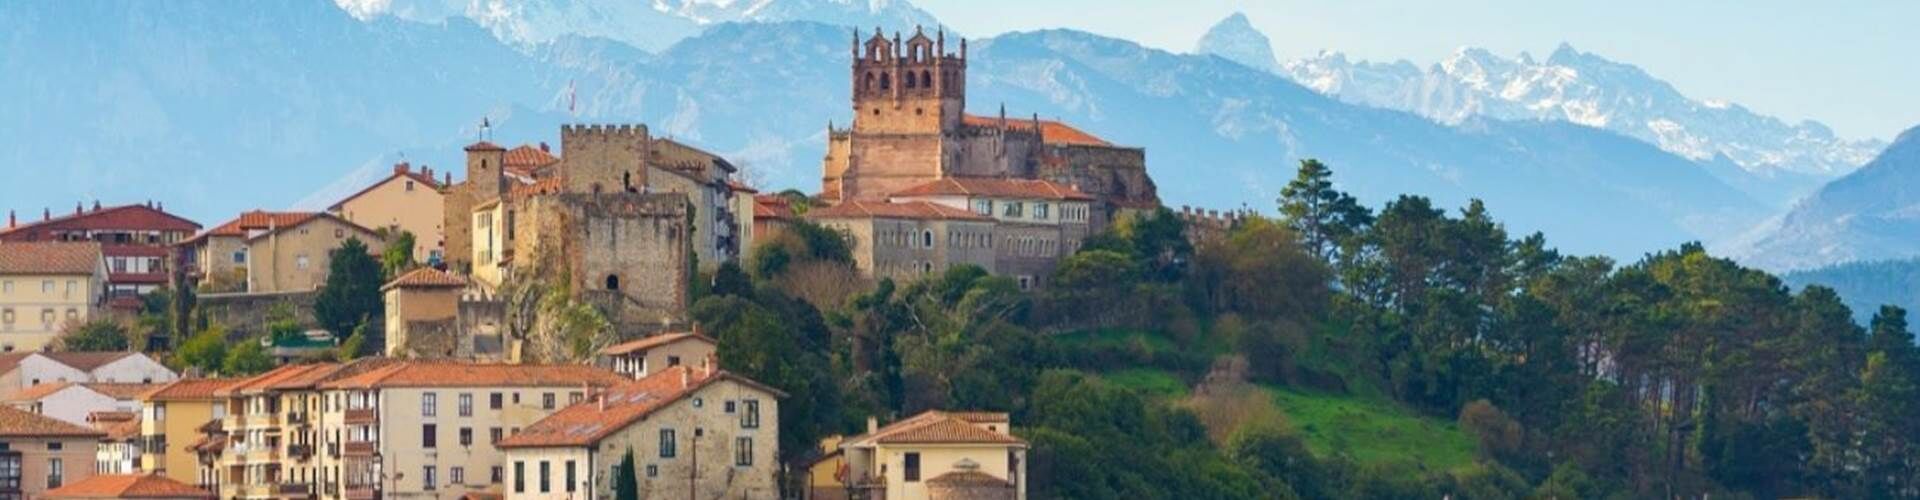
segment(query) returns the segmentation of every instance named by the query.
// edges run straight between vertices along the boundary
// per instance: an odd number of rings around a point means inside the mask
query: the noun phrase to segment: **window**
[[[752,399],[744,400],[744,412],[742,416],[741,424],[743,428],[758,428],[760,424],[760,418],[758,401]]]
[[[46,449],[49,451],[60,451],[64,449],[63,442],[53,441],[55,442],[48,442],[46,445]]]
[[[735,454],[735,466],[749,466],[753,465],[753,442],[751,437],[740,437],[736,439]]]
[[[580,392],[570,392],[569,395],[569,404],[577,404],[584,399],[584,393]]]
[[[459,429],[459,442],[462,447],[472,446],[473,434],[472,429],[467,427],[463,427]]]
[[[54,292],[54,281],[50,280],[44,280],[42,283],[42,294],[50,294]]]
[[[498,484],[503,482],[503,467],[495,465],[490,468],[490,484]]]
[[[930,230],[923,230],[923,248],[933,248],[934,244],[934,233]]]
[[[77,320],[79,315],[77,309],[73,308],[67,308],[65,315],[66,319],[71,320]]]
[[[65,292],[67,297],[69,297],[78,291],[78,282],[74,280],[69,280],[66,284],[66,288]]]
[[[494,427],[489,429],[490,444],[497,444],[503,437],[503,429],[499,427]]]
[[[724,412],[728,414],[735,413],[736,402],[732,401],[726,401],[724,404]]]
[[[674,429],[662,429],[659,433],[659,457],[664,458],[672,458],[676,456],[677,452],[677,444]]]
[[[0,312],[0,322],[10,324],[15,322],[15,314],[14,309],[8,308],[3,311],[5,312]]]
[[[692,401],[692,406],[695,408],[699,408],[703,407],[704,399],[699,397],[695,397]]]
[[[916,482],[920,480],[920,454],[917,452],[909,452],[904,454],[904,468],[903,466],[904,480],[907,482]]]
[[[981,215],[992,215],[993,205],[993,200],[982,199],[980,200],[975,200],[973,204],[975,212]]]
[[[434,424],[422,424],[422,446],[425,448],[436,448],[437,444],[437,426]]]
[[[542,408],[548,410],[556,409],[556,398],[554,393],[544,393],[542,400]]]
[[[550,462],[542,460],[538,464],[539,493],[547,493],[551,491],[551,471]]]
[[[1024,210],[1023,203],[1019,202],[1005,202],[1002,215],[1006,217],[1022,217]]]
[[[503,406],[503,395],[500,393],[491,393],[489,399],[489,405],[491,410],[500,410]]]
[[[462,417],[472,417],[472,394],[466,393],[458,394],[457,401],[458,414]]]
[[[410,192],[415,191],[415,182],[410,180],[405,182],[405,191]]]
[[[525,471],[525,463],[517,460],[514,464],[514,491],[517,493],[525,493],[525,483],[524,479]]]
[[[1046,220],[1049,218],[1050,206],[1048,203],[1036,203],[1034,207],[1034,218],[1041,220]]]
[[[244,249],[234,251],[231,257],[234,264],[245,264],[247,260],[247,251]]]
[[[9,281],[0,282],[0,291],[9,294],[13,293],[13,281],[9,280]]]
[[[336,228],[334,231],[334,237],[337,239],[345,237],[344,229]]]
[[[668,356],[668,366],[671,367],[679,366],[681,364],[681,360],[679,356]]]
[[[464,471],[464,467],[459,466],[450,467],[449,474],[449,484],[459,485],[465,483]]]
[[[1018,285],[1020,290],[1028,290],[1031,286],[1032,280],[1031,276],[1026,275],[1022,275],[1018,277]]]
[[[46,487],[49,489],[58,488],[63,484],[64,474],[64,464],[62,458],[48,458],[48,474],[46,478]]]
[[[423,393],[421,398],[422,412],[422,416],[427,417],[434,417],[437,413],[437,393]]]
[[[568,460],[564,463],[565,491],[571,493],[576,491],[576,476],[575,461]]]
[[[296,268],[304,270],[308,268],[310,263],[309,258],[305,255],[297,255],[295,260]]]
[[[658,476],[658,469],[657,465],[650,464],[646,466],[646,476],[650,478],[654,478]]]
[[[437,489],[436,467],[431,465],[423,466],[423,474],[422,478],[423,484],[423,489],[430,491]]]

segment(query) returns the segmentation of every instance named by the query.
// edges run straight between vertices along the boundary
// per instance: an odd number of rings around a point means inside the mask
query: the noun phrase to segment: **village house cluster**
[[[863,278],[908,281],[966,264],[1015,279],[1022,288],[1046,287],[1055,267],[1087,238],[1135,212],[1160,207],[1142,148],[1119,146],[1060,121],[966,113],[966,41],[950,52],[943,33],[887,36],[877,31],[851,44],[852,121],[845,129],[830,124],[818,195],[760,192],[726,158],[637,125],[564,125],[556,148],[544,142],[501,147],[487,126],[464,151],[464,165],[445,172],[401,162],[380,179],[319,211],[248,210],[206,229],[153,203],[85,207],[24,221],[10,211],[0,244],[0,498],[611,498],[621,463],[631,454],[644,498],[776,498],[778,494],[780,389],[727,371],[714,354],[720,346],[687,318],[692,281],[804,223],[845,235]],[[336,251],[351,239],[376,256],[408,244],[414,262],[379,288],[385,316],[368,321],[383,355],[351,361],[300,361],[300,346],[272,341],[280,367],[246,378],[175,372],[142,353],[58,352],[62,332],[98,320],[129,321],[158,289],[195,289],[195,317],[227,327],[232,340],[261,337],[271,310],[310,320]],[[1025,446],[1005,413],[931,411],[821,443],[805,470],[792,470],[807,498],[908,499],[928,498],[1025,499]],[[552,293],[600,312],[618,339],[587,362],[556,362],[532,312]],[[295,341],[331,346],[347,333],[315,330]],[[165,352],[167,338],[134,342],[136,351]]]

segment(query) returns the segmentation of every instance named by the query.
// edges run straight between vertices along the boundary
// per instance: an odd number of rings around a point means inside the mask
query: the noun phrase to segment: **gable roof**
[[[560,159],[546,150],[546,146],[543,142],[539,147],[532,145],[522,145],[506,151],[503,161],[504,168],[520,175],[531,176],[542,168],[559,163]]]
[[[328,207],[328,210],[338,210],[349,202],[366,194],[398,178],[406,178],[426,187],[438,191],[441,187],[440,183],[425,172],[413,170],[409,164],[403,162],[395,165],[391,174],[350,195],[344,197]]]
[[[72,382],[58,381],[37,384],[22,388],[5,395],[4,400],[10,402],[26,402],[39,400],[76,385]]]
[[[319,384],[323,388],[369,389],[374,388],[423,387],[578,387],[582,385],[609,386],[628,380],[610,370],[586,365],[524,365],[438,361],[403,361]]]
[[[271,212],[259,210],[255,210],[242,213],[232,220],[197,234],[182,243],[198,241],[213,236],[246,237],[250,231],[297,225],[321,214],[317,212]]]
[[[13,437],[101,437],[106,434],[94,429],[6,406],[0,406],[0,438]]]
[[[396,288],[461,288],[466,286],[466,280],[457,275],[431,267],[422,267],[406,273],[383,286],[380,291],[385,291]]]
[[[236,378],[197,378],[195,379],[180,379],[164,384],[141,395],[140,400],[147,401],[213,400],[216,391],[241,381]]]
[[[755,219],[791,219],[794,215],[790,201],[782,196],[774,194],[754,195],[753,215]]]
[[[215,498],[214,494],[157,474],[97,474],[42,493],[45,498],[64,498],[85,499],[110,498]]]
[[[261,233],[247,237],[247,241],[255,241],[282,232],[295,229],[319,220],[332,220],[348,228],[366,235],[378,237],[378,233],[373,230],[357,224],[336,215],[329,213],[322,212],[306,218],[299,220],[293,224],[277,226]]]
[[[1098,137],[1060,121],[1016,118],[997,118],[969,114],[963,116],[963,124],[976,127],[999,127],[1009,130],[1032,132],[1037,122],[1043,142],[1047,144],[1076,145],[1111,146],[1112,144]]]
[[[804,216],[808,218],[825,219],[862,219],[879,218],[925,220],[947,220],[991,222],[992,218],[980,215],[970,211],[923,201],[884,202],[847,201],[830,207],[810,209]]]
[[[1004,423],[1008,420],[1005,413],[979,412],[947,412],[932,410],[893,423],[867,434],[847,439],[842,446],[871,446],[875,444],[1002,444],[1025,447],[1025,441],[1011,435],[981,428],[975,424],[988,423]]]
[[[1029,199],[1091,201],[1093,197],[1073,187],[1045,180],[1031,179],[1011,179],[976,177],[949,177],[918,185],[893,193],[893,196],[929,196],[950,195]]]
[[[0,229],[0,239],[11,237],[23,237],[45,231],[126,230],[192,232],[200,229],[201,224],[144,204],[129,204],[65,215],[27,223],[8,228]]]
[[[17,275],[90,275],[103,266],[102,248],[99,242],[70,242],[40,241],[36,242],[0,242],[0,274]]]
[[[100,367],[138,354],[133,352],[46,352],[40,354],[55,361],[81,371],[91,371]]]
[[[693,340],[703,342],[709,345],[718,344],[715,339],[696,332],[677,332],[675,333],[663,333],[621,343],[610,346],[602,350],[600,354],[617,356],[650,349],[684,340]]]
[[[707,386],[722,380],[730,380],[768,393],[777,398],[787,396],[783,392],[723,370],[696,369],[685,365],[669,368],[641,379],[627,382],[610,388],[584,401],[567,407],[536,422],[496,444],[499,449],[588,446],[625,428]]]
[[[158,384],[124,383],[84,383],[80,385],[117,400],[132,400],[158,386]]]

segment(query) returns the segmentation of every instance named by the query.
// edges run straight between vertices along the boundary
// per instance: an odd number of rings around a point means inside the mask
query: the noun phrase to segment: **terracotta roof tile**
[[[120,230],[193,232],[200,229],[200,224],[144,204],[129,204],[54,217],[40,221],[29,222],[10,228],[0,229],[0,240],[11,240],[15,238],[50,236],[43,233],[55,231]]]
[[[1047,120],[1038,120],[1043,143],[1051,144],[1109,146],[1112,144],[1100,138],[1059,121]],[[964,125],[979,127],[1003,127],[1008,130],[1026,131],[1031,132],[1034,128],[1036,121],[1032,119],[1014,118],[1007,118],[1003,120],[999,118],[973,115],[965,115],[962,120]]]
[[[295,226],[321,214],[317,212],[271,212],[256,210],[244,212],[232,220],[202,232],[187,240],[189,242],[201,240],[209,236],[221,236],[246,237],[252,231],[266,230],[270,228]]]
[[[424,171],[414,170],[405,162],[395,165],[392,173],[385,177],[350,195],[344,197],[327,208],[331,210],[338,210],[348,202],[366,194],[381,186],[386,184],[398,178],[405,178],[413,181],[417,184],[437,191],[442,187],[439,181],[433,178]]]
[[[429,267],[422,267],[406,273],[383,286],[380,290],[385,291],[395,288],[460,288],[466,286],[466,280],[460,276],[441,270]]]
[[[564,188],[559,177],[549,177],[543,179],[539,179],[530,184],[518,184],[510,187],[508,197],[514,199],[522,199],[533,196],[559,193]]]
[[[45,498],[56,499],[150,498],[216,498],[211,493],[157,474],[99,474],[48,491],[43,494]]]
[[[608,386],[620,383],[628,379],[606,369],[582,365],[525,365],[470,363],[443,361],[406,361],[366,371],[362,373],[319,384],[323,388],[460,387],[576,387],[586,384],[596,386]]]
[[[17,368],[20,362],[28,356],[34,354],[33,352],[14,352],[12,353],[0,353],[0,374],[8,373]]]
[[[236,382],[217,389],[212,393],[217,397],[225,397],[237,394],[249,394],[261,392],[280,382],[318,370],[328,370],[338,365],[331,363],[320,363],[318,364],[297,364],[283,365],[263,373],[249,377],[243,378]]]
[[[82,385],[90,389],[118,400],[131,400],[136,399],[141,395],[159,386],[158,384],[120,383],[83,383]]]
[[[94,242],[0,242],[0,274],[15,275],[42,274],[73,275],[90,275],[100,268],[103,262],[101,244]]]
[[[790,200],[778,195],[755,195],[754,200],[754,219],[790,219],[794,216]]]
[[[42,383],[30,386],[14,391],[6,395],[4,400],[10,402],[23,402],[36,401],[59,392],[76,384],[69,382],[61,381]]]
[[[110,410],[106,411],[96,411],[88,413],[87,420],[91,423],[113,423],[138,420],[138,414],[130,411],[117,411]]]
[[[722,370],[711,371],[685,366],[678,366],[665,369],[641,379],[616,385],[589,399],[562,409],[498,443],[498,448],[562,447],[590,445],[695,392],[709,384],[722,380],[730,380],[765,391],[777,398],[786,396],[778,390]]]
[[[679,332],[677,333],[663,333],[621,343],[603,349],[600,354],[609,355],[623,355],[638,351],[644,351],[660,346],[684,340],[697,340],[714,346],[717,341],[703,334],[687,332]]]
[[[248,236],[249,241],[257,240],[281,232],[292,230],[318,220],[325,219],[332,220],[363,235],[378,239],[378,233],[371,229],[352,222],[331,213],[320,212],[292,224],[276,226],[264,232]]]
[[[848,201],[831,207],[811,209],[804,215],[809,218],[842,219],[856,219],[879,218],[929,220],[993,221],[993,219],[970,211],[922,201],[894,202],[878,202]]]
[[[951,443],[1026,445],[1023,440],[1001,432],[990,431],[979,427],[975,423],[1003,423],[1007,421],[1003,413],[928,411],[893,423],[868,434],[847,439],[846,443],[855,445],[888,444],[922,444]]]
[[[760,191],[744,183],[737,180],[730,179],[726,182],[730,190],[737,192],[751,194],[758,194]]]
[[[235,378],[199,378],[197,379],[180,379],[160,386],[141,395],[140,400],[147,401],[209,400],[215,399],[215,392],[242,380]]]
[[[105,435],[103,432],[90,428],[6,406],[0,406],[0,438],[19,437],[100,437]]]
[[[114,441],[127,441],[141,435],[142,421],[135,419],[123,421],[93,422],[95,428],[105,433],[105,438]]]
[[[1091,201],[1093,197],[1073,187],[1044,180],[1030,179],[1010,179],[975,177],[950,177],[911,187],[893,194],[893,196],[923,196],[954,195],[1010,198]]]
[[[556,164],[561,160],[546,150],[543,144],[537,147],[533,145],[521,145],[506,152],[503,162],[505,168],[526,176],[531,176],[542,168]]]

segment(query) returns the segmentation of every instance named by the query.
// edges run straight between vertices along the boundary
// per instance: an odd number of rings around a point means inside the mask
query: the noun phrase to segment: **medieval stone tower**
[[[863,133],[890,134],[937,134],[954,130],[961,124],[965,98],[965,41],[959,54],[946,54],[943,31],[930,38],[918,28],[912,37],[903,42],[897,32],[890,41],[877,28],[874,35],[864,43],[864,55],[856,32],[852,66],[854,130]]]
[[[647,184],[647,164],[651,144],[648,128],[644,125],[624,125],[564,125],[561,130],[561,141],[564,154],[560,168],[565,191],[577,193],[641,192]]]

